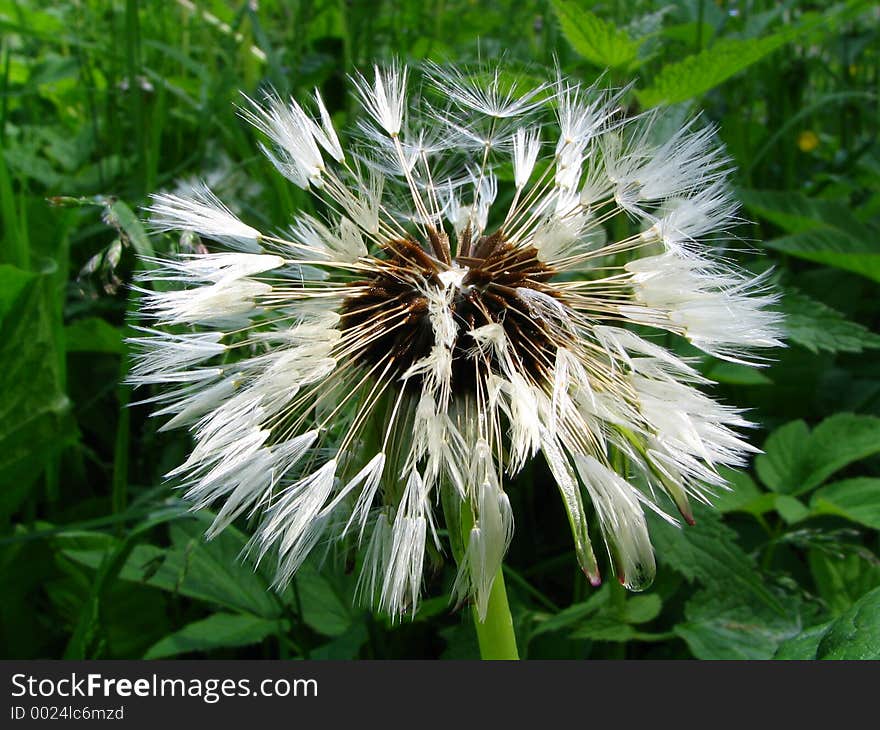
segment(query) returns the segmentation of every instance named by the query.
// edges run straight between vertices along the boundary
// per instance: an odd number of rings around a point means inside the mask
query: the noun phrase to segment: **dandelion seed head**
[[[779,322],[768,280],[739,270],[723,256],[725,241],[739,220],[727,180],[727,163],[710,127],[697,118],[663,139],[657,113],[629,119],[620,104],[622,94],[564,79],[526,88],[500,70],[427,66],[423,87],[412,84],[418,72],[396,63],[352,80],[363,111],[352,140],[338,134],[320,94],[303,104],[271,94],[241,111],[258,133],[263,151],[281,174],[319,199],[322,217],[300,213],[285,234],[266,234],[244,223],[204,185],[178,195],[156,195],[151,210],[156,231],[185,230],[203,237],[209,252],[154,259],[138,283],[143,326],[131,341],[137,353],[129,379],[134,385],[167,388],[146,397],[168,428],[188,427],[196,443],[185,462],[172,471],[193,507],[216,510],[211,536],[241,517],[255,525],[248,552],[254,560],[275,561],[277,586],[286,584],[316,545],[336,544],[363,550],[357,595],[397,618],[417,609],[428,545],[446,552],[437,511],[441,502],[468,516],[454,593],[485,615],[494,578],[514,535],[514,516],[504,482],[536,457],[546,460],[568,515],[578,563],[592,585],[602,580],[594,542],[600,540],[619,580],[634,591],[648,586],[656,569],[645,516],[648,509],[671,521],[670,506],[691,522],[690,499],[708,502],[712,489],[724,484],[717,467],[740,465],[753,450],[740,434],[749,425],[738,409],[715,401],[704,391],[710,383],[689,362],[626,327],[629,322],[683,339],[713,356],[761,365],[756,349],[780,346]],[[630,236],[609,239],[607,224],[616,218],[635,230]],[[600,535],[589,535],[590,510],[597,515]]]

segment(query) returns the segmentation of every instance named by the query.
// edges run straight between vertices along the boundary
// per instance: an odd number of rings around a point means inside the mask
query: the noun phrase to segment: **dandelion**
[[[258,560],[275,560],[277,584],[286,584],[316,545],[360,546],[358,593],[394,617],[417,611],[426,554],[451,550],[459,562],[455,594],[472,602],[480,621],[492,616],[503,589],[500,567],[514,533],[514,516],[504,484],[534,458],[545,459],[569,517],[578,563],[591,583],[600,583],[600,569],[588,527],[591,507],[618,581],[634,591],[647,587],[656,571],[645,512],[652,510],[671,522],[670,505],[692,522],[690,501],[707,502],[724,483],[718,466],[739,466],[754,449],[739,434],[748,424],[739,410],[716,402],[704,392],[709,383],[687,360],[627,327],[632,323],[680,338],[719,358],[760,365],[754,349],[779,346],[778,323],[767,281],[737,269],[719,254],[737,218],[727,181],[727,162],[710,129],[693,121],[664,140],[657,115],[626,118],[615,95],[563,79],[528,90],[505,85],[499,72],[482,75],[430,66],[419,92],[410,91],[410,70],[396,64],[353,81],[364,112],[356,141],[343,147],[318,93],[308,106],[271,95],[261,102],[247,100],[242,115],[266,137],[262,149],[283,176],[315,195],[321,215],[300,214],[285,234],[260,232],[240,220],[204,186],[186,196],[157,194],[151,208],[156,229],[188,231],[216,242],[214,252],[151,261],[139,306],[146,323],[133,342],[139,352],[130,380],[137,385],[168,385],[150,399],[172,427],[188,427],[196,444],[186,462],[173,471],[194,507],[216,509],[211,536],[240,516],[254,524],[248,551]],[[636,232],[617,241],[606,238],[605,224],[618,217],[634,221]],[[447,526],[451,547],[440,540],[439,524]]]

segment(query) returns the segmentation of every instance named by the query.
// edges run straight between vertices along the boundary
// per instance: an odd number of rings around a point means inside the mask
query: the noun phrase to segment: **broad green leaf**
[[[352,603],[353,596],[335,584],[329,571],[317,569],[313,560],[309,558],[297,572],[294,578],[302,609],[302,618],[312,629],[324,635],[334,637],[341,636],[351,627],[355,613]]]
[[[721,523],[717,515],[709,509],[695,505],[696,525],[680,528],[654,516],[650,516],[652,537],[659,562],[673,568],[684,576],[744,604],[760,606],[764,609],[785,616],[786,609],[776,596],[763,584],[752,559],[737,543],[735,532]]]
[[[772,385],[773,381],[756,368],[723,361],[714,361],[705,372],[705,376],[718,383],[737,385]]]
[[[767,439],[764,445],[764,454],[759,455],[755,460],[755,468],[759,477],[766,486],[777,491],[792,491],[784,486],[793,483],[794,477],[800,468],[801,451],[809,438],[809,428],[805,422],[800,420],[788,423],[772,432]]]
[[[724,39],[698,53],[664,66],[654,79],[652,85],[636,93],[643,107],[651,107],[663,104],[670,105],[682,102],[707,92],[789,42],[794,35],[790,32],[784,32],[757,39]]]
[[[737,511],[750,511],[747,506],[760,498],[763,494],[748,473],[728,468],[722,466],[720,473],[728,483],[730,489],[718,489],[716,494],[711,500],[714,508],[723,513]]]
[[[861,477],[836,482],[821,488],[814,493],[811,504],[814,514],[832,514],[837,515],[880,531],[880,478]]]
[[[94,352],[116,354],[124,354],[126,349],[121,328],[115,327],[99,317],[86,317],[75,321],[65,328],[65,345],[67,352]]]
[[[49,276],[26,272],[8,265],[0,265],[0,412],[0,499],[0,520],[15,511],[34,480],[72,434],[74,427],[68,416],[70,403],[65,393],[61,368],[61,357],[57,351],[52,312],[55,296]]]
[[[845,613],[832,623],[819,643],[816,654],[817,659],[862,660],[880,659],[880,588],[876,588],[864,596]]]
[[[768,247],[797,257],[860,274],[876,281],[880,279],[880,250],[877,246],[880,232],[877,227],[862,222],[854,215],[848,202],[810,198],[797,192],[785,191],[741,190],[738,195],[748,209],[785,229],[788,235],[765,242]]]
[[[785,315],[784,324],[789,340],[798,344],[815,353],[820,351],[860,353],[865,349],[880,348],[880,335],[872,332],[860,324],[847,320],[843,315],[819,301],[811,298],[793,289],[788,289],[782,301],[782,310]]]
[[[878,233],[874,231],[869,238],[857,238],[849,233],[830,227],[825,227],[799,232],[765,242],[766,247],[803,259],[831,266],[859,274],[875,281],[880,281],[880,249],[877,245]]]
[[[150,646],[172,630],[167,609],[166,597],[159,591],[117,580],[118,575],[107,569],[113,565],[113,557],[122,543],[106,534],[76,531],[63,533],[43,542],[53,547],[55,572],[61,576],[47,582],[45,590],[59,618],[67,626],[73,627],[77,641],[70,642],[65,655],[74,658],[128,658],[141,656]],[[105,561],[99,576],[87,566],[63,558],[57,550],[60,545],[88,549],[98,548],[104,551]],[[114,564],[120,566],[124,557]]]
[[[479,659],[480,655],[474,628],[466,617],[463,620],[438,632],[446,644],[440,658],[446,660],[470,660]]]
[[[685,621],[674,626],[674,633],[684,639],[695,657],[710,659],[754,659],[771,657],[780,643],[800,630],[799,608],[793,596],[788,596],[785,601],[765,585],[754,561],[736,542],[736,533],[720,521],[717,514],[697,505],[695,509],[696,526],[679,529],[652,515],[651,532],[660,565],[670,566],[690,580],[698,582],[703,588],[688,601],[685,608]]]
[[[622,618],[625,622],[635,624],[645,623],[653,620],[658,616],[662,608],[662,601],[659,595],[655,593],[637,595],[628,597],[624,605]]]
[[[828,622],[807,629],[796,635],[782,642],[779,646],[773,658],[779,660],[814,660],[820,643],[830,627],[832,622]]]
[[[179,630],[165,637],[148,649],[143,659],[158,659],[191,652],[202,652],[220,648],[246,646],[260,642],[271,635],[284,630],[282,622],[257,616],[242,614],[215,613],[207,618],[188,624]]]
[[[346,632],[337,636],[329,642],[310,652],[309,659],[316,660],[346,660],[357,659],[360,649],[367,641],[369,637],[365,623],[363,621],[352,624]]]
[[[765,444],[764,453],[755,458],[755,466],[759,476],[770,489],[782,493],[798,495],[817,487],[838,470],[854,462],[880,452],[880,418],[864,415],[839,413],[823,421],[811,433],[804,421],[795,421],[783,426],[772,433]]]
[[[855,217],[849,204],[843,201],[812,198],[795,191],[787,191],[739,189],[738,198],[748,210],[777,225],[790,233],[797,233],[824,227],[833,227],[866,238],[870,230]]]
[[[587,617],[595,613],[608,602],[609,585],[605,584],[592,594],[586,601],[574,604],[553,615],[539,614],[533,615],[536,623],[531,632],[532,636],[571,628],[581,622]]]
[[[241,559],[241,552],[247,540],[236,528],[229,527],[211,541],[204,540],[203,533],[209,523],[208,518],[201,514],[195,519],[180,522],[171,526],[172,546],[168,548],[142,544],[135,546],[119,574],[120,578],[148,585],[220,606],[235,612],[248,613],[266,618],[278,618],[282,609],[276,593],[271,589],[271,580],[263,573]],[[97,569],[101,562],[103,551],[64,550],[66,556]]]
[[[808,554],[809,566],[818,594],[826,604],[832,615],[837,616],[847,610],[865,594],[880,584],[880,567],[875,556],[868,551],[853,551],[842,554],[824,549],[812,548]]]
[[[696,658],[714,660],[751,660],[772,658],[781,643],[789,639],[801,630],[796,611],[789,611],[782,615],[768,609],[761,604],[744,601],[740,598],[714,589],[705,589],[695,594],[687,603],[685,609],[685,622],[676,625],[672,631],[684,640]]]
[[[642,41],[630,37],[626,31],[601,18],[585,8],[582,3],[575,0],[553,0],[552,5],[561,27],[563,35],[577,53],[588,61],[602,68],[631,68],[636,60]]]
[[[782,494],[774,495],[774,507],[785,522],[789,524],[794,524],[804,519],[810,515],[810,510],[797,498],[790,495]]]
[[[646,623],[657,617],[661,611],[662,603],[660,596],[654,593],[627,597],[624,603],[620,606],[610,604],[610,591],[616,589],[605,584],[586,601],[571,606],[546,619],[540,614],[535,614],[534,619],[539,622],[531,631],[530,638],[553,631],[570,631],[569,638],[588,639],[598,641],[656,640],[658,635],[643,633],[633,628],[632,624]]]
[[[631,641],[660,641],[669,638],[667,634],[655,634],[640,631],[630,624],[622,621],[618,618],[608,615],[598,615],[581,624],[570,636],[571,639],[585,639],[595,641],[624,642]]]

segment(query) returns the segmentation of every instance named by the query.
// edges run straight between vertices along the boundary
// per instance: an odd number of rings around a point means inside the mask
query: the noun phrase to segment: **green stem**
[[[504,567],[499,565],[489,596],[489,603],[486,609],[486,618],[481,622],[476,603],[471,604],[481,659],[520,659],[516,646],[516,635],[513,631],[513,619],[510,614],[510,607],[507,602],[507,589],[504,585]],[[464,558],[474,521],[470,506],[453,498],[443,502],[450,536],[457,532],[461,540],[452,540],[452,551],[459,566]]]
[[[476,605],[472,604],[474,620],[481,657],[484,660],[515,660],[519,659],[512,619],[508,603],[503,574],[503,570],[499,568],[491,590],[486,614],[485,621],[480,621]]]
[[[473,618],[479,646],[481,658],[485,660],[514,660],[519,659],[512,619],[508,603],[503,573],[503,566],[499,566],[490,593],[485,620],[481,621],[476,604],[472,604]],[[474,516],[469,503],[462,503],[456,492],[451,488],[446,488],[441,491],[443,509],[453,555],[460,567],[464,559],[474,522]]]

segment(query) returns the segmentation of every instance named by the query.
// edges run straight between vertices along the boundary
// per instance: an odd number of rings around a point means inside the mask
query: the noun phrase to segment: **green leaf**
[[[352,603],[352,596],[335,585],[327,571],[320,571],[316,568],[313,560],[309,559],[298,570],[294,579],[301,603],[303,620],[314,630],[327,636],[337,637],[343,635],[351,627],[354,617]]]
[[[654,79],[651,86],[637,93],[640,102],[645,108],[664,104],[670,105],[682,102],[707,92],[789,42],[795,35],[791,32],[784,32],[757,39],[724,39],[698,53],[664,66]]]
[[[779,660],[815,660],[819,644],[824,637],[833,622],[828,622],[807,629],[796,635],[782,642],[779,646],[773,658]]]
[[[172,547],[166,549],[151,545],[137,545],[120,571],[119,578],[140,583],[207,602],[240,613],[247,613],[268,618],[279,618],[282,608],[276,594],[271,590],[270,579],[261,571],[256,571],[239,557],[247,539],[235,528],[229,527],[211,541],[204,540],[203,533],[209,523],[209,517],[201,512],[195,519],[183,520],[171,526]],[[99,567],[104,551],[64,550],[64,554],[82,564]]]
[[[636,629],[633,625],[646,623],[656,618],[661,611],[662,603],[660,596],[655,593],[627,597],[622,605],[609,604],[608,599],[609,592],[614,590],[623,591],[618,587],[613,587],[603,593],[603,601],[597,614],[577,621],[569,638],[597,641],[612,641],[616,642],[633,641],[653,641],[665,639],[669,635],[643,632]]]
[[[766,486],[775,491],[795,495],[804,493],[820,485],[835,472],[851,463],[880,452],[880,419],[873,416],[839,413],[823,421],[811,432],[803,421],[790,422],[773,432],[767,439],[763,453],[754,460],[757,473]]]
[[[794,524],[804,519],[810,515],[810,510],[799,500],[795,497],[783,494],[774,495],[774,507],[784,521],[788,524]]]
[[[705,372],[706,377],[718,383],[737,385],[772,385],[773,381],[756,368],[724,361],[713,361]]]
[[[139,256],[150,257],[156,256],[153,247],[140,221],[130,208],[120,200],[108,199],[104,213],[104,222],[114,227],[123,234]]]
[[[337,636],[329,642],[310,652],[309,658],[313,660],[346,660],[357,659],[360,649],[367,641],[369,637],[365,622],[353,623],[343,634]]]
[[[143,659],[158,659],[191,652],[202,652],[220,648],[248,646],[262,641],[269,636],[283,630],[281,622],[251,615],[240,615],[224,613],[216,613],[204,619],[188,624],[181,629],[163,638],[148,649]]]
[[[625,601],[622,618],[625,622],[635,624],[645,623],[653,620],[658,616],[662,608],[662,601],[659,595],[655,593],[632,596]]]
[[[880,254],[876,245],[880,232],[876,226],[862,222],[854,215],[847,201],[811,198],[795,192],[787,191],[741,190],[738,195],[747,208],[785,229],[788,235],[765,242],[768,247],[802,259],[825,264],[856,273],[876,281],[880,280]]]
[[[687,603],[685,609],[686,621],[675,626],[673,632],[685,640],[695,658],[714,660],[751,660],[772,658],[780,645],[800,631],[800,626],[796,611],[790,611],[783,615],[770,611],[760,604],[752,604],[736,596],[713,589],[698,591]]]
[[[60,355],[57,351],[53,322],[54,293],[49,276],[26,272],[9,265],[0,265],[0,422],[0,512],[0,521],[17,509],[34,480],[74,433],[74,426],[69,416],[70,403],[65,393]]]
[[[754,659],[771,657],[780,643],[800,630],[799,603],[795,596],[785,596],[785,600],[767,587],[762,580],[753,559],[736,543],[736,533],[722,523],[716,513],[695,504],[696,526],[679,529],[651,515],[651,532],[660,564],[672,567],[688,579],[697,581],[704,587],[689,599],[685,607],[685,621],[674,626],[674,633],[684,639],[695,657],[710,659]]]
[[[623,622],[618,618],[608,615],[599,615],[587,621],[581,625],[570,635],[570,639],[585,639],[593,641],[625,642],[630,641],[661,641],[669,638],[667,634],[656,634],[639,631],[630,624]]]
[[[830,227],[855,233],[859,236],[866,237],[871,231],[853,215],[849,202],[838,200],[812,198],[796,191],[787,191],[740,189],[737,196],[746,208],[791,233],[796,233],[824,227]]]
[[[91,352],[117,354],[124,354],[126,349],[121,328],[115,327],[99,317],[87,317],[73,322],[65,328],[65,345],[67,352]]]
[[[536,623],[531,632],[531,636],[567,629],[580,623],[587,617],[595,613],[608,602],[609,586],[605,584],[583,602],[575,603],[553,615],[541,614],[535,614],[534,618]]]
[[[651,532],[659,562],[673,568],[689,580],[695,580],[719,593],[750,605],[757,605],[782,616],[786,615],[786,609],[777,597],[767,589],[760,578],[753,561],[736,542],[736,533],[721,523],[716,514],[707,508],[695,505],[696,525],[683,528],[676,527],[657,517],[651,516]]]
[[[880,335],[872,332],[860,324],[847,320],[842,314],[821,302],[805,295],[794,289],[788,289],[782,301],[782,310],[785,315],[784,324],[789,340],[798,344],[815,353],[820,351],[860,353],[865,349],[880,348]]]
[[[574,0],[553,0],[552,5],[559,22],[563,35],[575,51],[586,60],[602,68],[632,68],[635,64],[642,40],[631,38],[626,31],[601,18],[583,7],[581,3]]]
[[[832,623],[819,643],[816,655],[817,659],[862,660],[880,659],[880,588],[876,588],[864,596],[845,613]]]
[[[878,234],[874,231],[869,238],[857,238],[849,233],[829,227],[799,232],[765,242],[766,247],[800,258],[814,262],[824,264],[859,274],[875,281],[880,281],[880,256],[876,244]]]
[[[880,530],[880,478],[860,477],[836,482],[821,488],[814,493],[811,504],[814,514],[829,514],[838,515],[876,530]]]
[[[810,437],[809,426],[803,421],[799,420],[788,423],[772,432],[767,439],[764,445],[764,454],[759,455],[755,460],[755,469],[762,482],[771,489],[778,491],[791,491],[784,486],[791,483],[794,475],[800,467],[801,449]]]
[[[729,485],[731,489],[719,489],[717,494],[712,500],[713,507],[720,512],[724,513],[738,511],[751,512],[749,505],[760,498],[763,494],[748,473],[728,468],[723,466],[719,471]]]
[[[827,605],[832,615],[837,616],[847,610],[865,594],[880,584],[880,567],[875,556],[867,550],[851,552],[844,554],[831,553],[826,549],[822,550],[814,548],[808,552],[808,562],[818,594]]]

